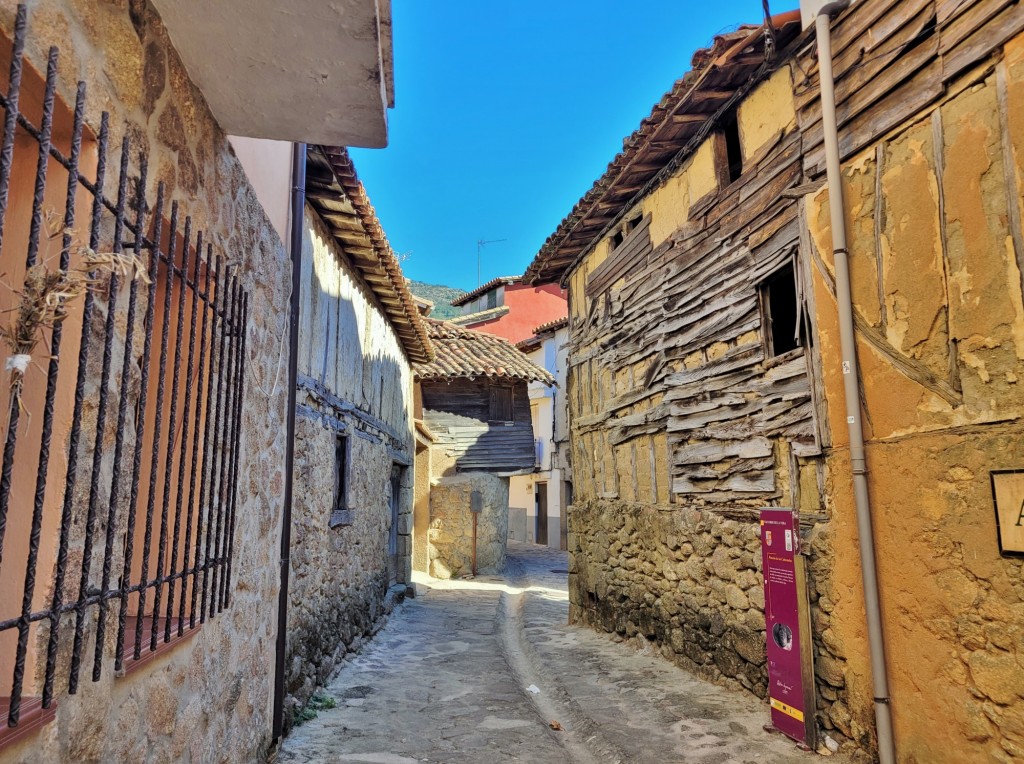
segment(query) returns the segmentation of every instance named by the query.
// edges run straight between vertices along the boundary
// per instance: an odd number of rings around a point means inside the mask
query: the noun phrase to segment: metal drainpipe
[[[861,413],[859,375],[856,353],[852,301],[848,264],[848,257],[832,63],[830,16],[846,7],[850,0],[843,0],[822,6],[815,20],[820,79],[821,103],[835,269],[836,292],[840,332],[842,363],[853,482],[872,673],[874,707],[880,764],[894,764],[895,758],[885,653],[885,643],[882,628]]]
[[[280,585],[275,670],[275,689],[272,726],[274,744],[280,739],[283,731],[285,686],[285,663],[287,640],[287,614],[290,560],[290,546],[293,488],[297,377],[297,353],[299,333],[301,273],[306,167],[306,143],[297,143],[293,145],[290,235],[289,246],[292,270],[290,306],[285,468],[284,478],[280,558]]]

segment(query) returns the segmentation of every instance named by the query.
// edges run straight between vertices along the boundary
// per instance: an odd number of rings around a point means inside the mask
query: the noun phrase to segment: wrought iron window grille
[[[77,693],[85,659],[96,682],[111,659],[116,672],[219,614],[231,602],[249,296],[226,261],[174,201],[165,222],[165,187],[158,183],[153,206],[146,201],[147,157],[138,149],[138,176],[130,177],[129,164],[135,150],[126,136],[121,145],[113,202],[102,194],[108,178],[109,115],[103,112],[98,137],[88,147],[96,168],[91,180],[82,173],[86,84],[79,83],[64,147],[55,138],[55,120],[61,120],[56,92],[58,49],[49,51],[38,127],[19,109],[24,77],[33,73],[23,60],[28,17],[22,4],[16,14],[7,91],[0,96],[4,116],[0,146],[0,271],[27,281],[18,289],[0,287],[0,299],[24,308],[30,289],[28,273],[60,279],[78,270],[89,283],[79,297],[49,291],[53,323],[19,328],[38,332],[38,344],[27,361],[9,342],[0,348],[10,371],[8,417],[0,461],[0,666],[0,741],[17,728],[25,710],[50,709],[65,680],[69,694]],[[30,209],[24,249],[12,230],[15,209]],[[44,251],[48,241],[60,240],[56,266]],[[48,214],[55,193],[63,199],[63,215]],[[29,181],[21,169],[30,150],[35,169]]]

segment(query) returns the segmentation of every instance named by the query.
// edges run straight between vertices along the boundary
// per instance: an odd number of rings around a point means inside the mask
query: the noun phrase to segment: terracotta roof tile
[[[577,203],[543,245],[522,277],[526,283],[548,282],[561,279],[574,262],[620,214],[646,193],[648,184],[689,145],[736,91],[751,84],[751,78],[765,62],[764,47],[764,25],[745,25],[732,32],[715,36],[711,46],[694,52],[691,63],[692,69],[679,79],[634,132],[623,141],[623,149],[609,164],[605,172]],[[777,51],[792,42],[800,33],[799,11],[772,16]]]
[[[432,349],[421,313],[402,273],[398,260],[389,243],[346,149],[342,147],[317,146],[310,148],[307,158],[307,202],[313,207],[332,233],[342,251],[349,255],[353,265],[374,292],[412,362],[424,362],[432,359]]]
[[[520,379],[554,384],[554,379],[550,373],[535,364],[507,340],[497,336],[459,327],[449,322],[426,318],[425,323],[436,354],[433,362],[414,364],[414,373],[419,379],[448,380],[463,378],[475,379],[479,377]]]
[[[494,279],[484,284],[454,300],[450,304],[455,307],[461,306],[486,293],[496,287],[502,285],[508,285],[522,282],[523,276],[502,276]]]

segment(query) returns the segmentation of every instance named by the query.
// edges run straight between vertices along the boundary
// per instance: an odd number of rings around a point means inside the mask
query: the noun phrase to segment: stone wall
[[[626,639],[656,643],[664,657],[710,680],[737,684],[761,697],[766,697],[767,683],[763,578],[759,526],[757,521],[730,519],[715,513],[693,509],[660,507],[596,499],[577,499],[569,514],[569,568],[570,622],[584,623]],[[808,560],[809,588],[814,636],[819,718],[839,743],[862,729],[851,727],[841,663],[835,653],[834,635],[829,631],[831,547],[826,524],[801,526]]]
[[[295,477],[295,501],[293,515],[286,688],[286,717],[289,727],[294,713],[323,685],[346,654],[357,650],[376,629],[395,599],[389,596],[388,535],[391,518],[389,504],[392,461],[386,445],[356,434],[356,424],[348,421],[346,431],[350,437],[349,503],[351,512],[345,523],[332,527],[330,522],[335,500],[335,449],[337,429],[328,421],[306,414],[297,421]],[[412,495],[412,468],[404,472],[402,491],[404,498]],[[411,522],[411,502],[405,501],[400,523]],[[402,588],[409,579],[407,570],[398,575]]]
[[[477,521],[477,574],[498,574],[504,569],[506,555],[508,528],[508,480],[488,473],[472,472],[442,478],[432,483],[430,497],[430,527],[428,532],[429,574],[437,578],[447,578],[470,575],[472,571],[472,530],[471,493],[478,490],[482,496],[482,508]]]
[[[388,597],[390,579],[403,588],[411,579],[411,542],[414,489],[411,368],[393,329],[368,288],[315,213],[307,209],[304,243],[297,430],[288,625],[286,721],[324,683],[347,653],[355,650],[379,626],[395,597]],[[389,534],[393,523],[391,477],[395,465],[401,470],[397,519],[398,556],[389,562]],[[347,438],[347,468],[343,483],[344,497],[338,495],[338,435]]]
[[[179,60],[155,11],[147,2],[88,2],[84,0],[41,0],[30,5],[27,58],[37,70],[44,70],[49,45],[61,47],[57,96],[73,104],[77,81],[87,82],[86,123],[98,133],[101,110],[110,111],[110,167],[117,167],[122,136],[132,137],[131,174],[137,177],[139,150],[148,157],[149,177],[145,197],[155,199],[157,182],[166,183],[168,203],[174,199],[234,267],[250,297],[245,398],[242,421],[232,597],[230,607],[157,656],[122,676],[113,675],[115,629],[108,628],[101,679],[94,683],[86,666],[77,695],[67,696],[66,653],[58,663],[55,720],[0,753],[2,762],[69,761],[209,761],[214,752],[223,761],[253,761],[262,759],[270,743],[276,606],[285,436],[285,395],[272,384],[282,360],[282,337],[287,334],[288,270],[285,249],[261,208],[224,135]],[[80,460],[91,460],[96,405],[95,378],[86,398]],[[131,395],[136,395],[142,344],[140,310],[133,351]],[[0,25],[11,35],[16,2],[0,2]],[[71,541],[69,570],[77,570],[82,556],[80,536]],[[72,528],[84,526],[85,502],[75,500]],[[40,571],[39,594],[49,599],[52,571]],[[87,622],[83,656],[93,656],[93,620]],[[100,554],[95,549],[90,586],[100,584]],[[73,617],[62,620],[62,652],[73,629]],[[116,197],[116,173],[108,172],[105,193]],[[36,652],[45,651],[45,629],[38,629],[34,639]],[[111,568],[121,570],[121,545],[115,544]],[[113,457],[105,448],[102,476],[109,476]],[[77,597],[78,579],[73,575],[66,597]],[[115,521],[123,529],[127,508],[119,506]],[[126,428],[134,433],[134,412],[130,410]],[[107,521],[98,521],[96,533],[102,539]]]

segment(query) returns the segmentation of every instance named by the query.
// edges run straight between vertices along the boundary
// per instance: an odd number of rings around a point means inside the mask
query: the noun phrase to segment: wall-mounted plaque
[[[1024,470],[991,471],[992,490],[996,513],[999,548],[1002,555],[1024,555]]]

